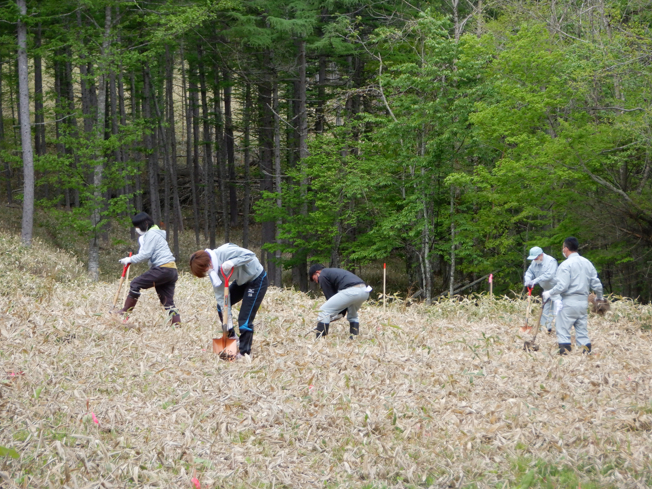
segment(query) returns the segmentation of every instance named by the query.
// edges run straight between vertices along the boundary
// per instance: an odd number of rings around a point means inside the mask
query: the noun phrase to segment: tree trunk
[[[143,72],[143,93],[144,97],[143,104],[143,116],[148,127],[144,136],[148,166],[150,203],[150,213],[153,220],[158,225],[161,221],[161,216],[159,187],[158,161],[156,149],[156,130],[151,130],[152,118],[151,108],[152,104],[152,99],[156,95],[151,93],[151,89],[152,85],[149,78],[149,69],[147,66]]]
[[[192,111],[193,149],[193,172],[194,184],[196,188],[196,198],[194,206],[195,218],[196,240],[199,246],[200,213],[199,209],[200,199],[199,189],[200,175],[199,154],[200,150],[199,127],[199,101],[198,88],[193,78],[195,72],[194,68],[189,76],[189,87]],[[207,239],[207,233],[204,233],[204,239]]]
[[[315,126],[315,131],[320,134],[324,132],[326,123],[326,120],[324,108],[326,100],[326,93],[325,89],[326,83],[326,55],[319,55],[319,61],[318,98],[317,102]]]
[[[39,50],[41,46],[41,24],[39,23],[36,29],[35,37],[34,74],[34,106],[35,112],[34,116],[35,122],[35,154],[42,157],[46,152],[45,130],[44,119],[43,94],[42,67],[42,62]]]
[[[299,77],[298,94],[298,136],[299,158],[300,164],[308,155],[308,148],[307,144],[308,130],[307,107],[307,87],[306,64],[306,45],[304,40],[300,40],[298,44],[299,51],[298,60]],[[298,264],[299,286],[300,290],[304,292],[308,291],[307,264],[307,258],[304,251],[300,253],[300,263]],[[307,216],[308,212],[306,201],[307,187],[307,180],[304,178],[301,182],[301,193],[303,202],[301,210],[302,215]]]
[[[134,182],[134,191],[135,195],[134,202],[136,212],[141,212],[143,209],[143,201],[141,189],[141,180],[142,162],[141,157],[142,153],[140,151],[134,150],[134,157],[137,162],[137,170]],[[131,109],[132,123],[135,123],[140,117],[140,109],[139,111],[140,104],[136,92],[135,74],[132,71],[130,83],[131,91],[130,95],[131,99]],[[135,231],[132,227],[132,239],[135,239]],[[134,141],[134,149],[137,148],[137,143]]]
[[[259,162],[261,174],[261,192],[273,192],[273,144],[274,138],[273,123],[272,100],[272,84],[270,79],[273,75],[266,73],[258,88],[259,124]],[[272,253],[262,248],[265,244],[274,242],[276,237],[274,221],[266,221],[262,223],[261,258],[266,265],[269,278],[275,277],[275,265]],[[270,56],[270,52],[265,52],[264,66],[268,69],[271,63]]]
[[[103,154],[99,153],[96,156],[96,163],[94,167],[93,176],[94,202],[91,216],[92,234],[89,249],[89,260],[88,269],[90,277],[94,281],[99,280],[99,244],[101,216],[100,212],[104,205],[102,191],[102,183],[104,163],[103,160]],[[97,146],[101,146],[100,142],[104,140],[106,109],[106,71],[108,67],[108,62],[110,42],[111,16],[111,6],[105,7],[105,28],[98,69],[99,74],[98,87],[97,110],[96,131],[95,138]]]
[[[224,242],[230,242],[230,225],[226,187],[226,174],[227,156],[224,133],[224,127],[221,104],[221,92],[219,76],[219,69],[217,65],[214,65],[214,96],[215,132],[215,153],[218,170],[218,174],[220,194],[220,200],[222,208],[223,230]]]
[[[195,243],[198,248],[200,244],[199,237],[199,225],[198,198],[197,186],[198,176],[194,158],[193,157],[193,106],[194,98],[190,92],[190,87],[186,82],[185,58],[182,47],[181,58],[181,64],[183,96],[185,104],[186,130],[186,165],[190,175],[191,195],[193,210],[193,220],[195,236]],[[188,79],[190,79],[190,70],[188,70]]]
[[[455,270],[456,262],[455,264],[456,256],[455,250],[456,246],[455,239],[454,205],[454,199],[455,191],[453,187],[451,187],[450,192],[450,207],[451,229],[451,263],[450,267],[449,288],[449,297],[452,297],[454,292],[454,282]]]
[[[0,59],[0,144],[5,144],[4,118],[3,107],[3,98],[1,95],[3,91],[2,87],[3,63],[2,59]],[[11,167],[8,161],[5,159],[4,163],[5,167],[5,177],[7,197],[8,204],[13,204],[13,192],[11,179],[12,175]]]
[[[274,162],[275,190],[277,194],[276,204],[280,211],[282,207],[281,168],[280,128],[280,120],[278,115],[279,105],[278,83],[275,81],[273,87],[274,129]],[[272,280],[272,284],[278,287],[282,287],[282,273],[283,267],[281,263],[282,254],[280,249],[275,250],[275,274]],[[282,241],[280,237],[282,220],[277,218],[276,225],[276,235],[275,237],[277,246],[281,247]]]
[[[206,185],[205,194],[205,216],[209,239],[209,245],[211,249],[216,248],[216,214],[214,194],[214,169],[212,151],[212,142],[207,95],[205,68],[202,58],[202,46],[198,46],[200,88],[202,109],[204,136],[203,134],[205,174]]]
[[[125,171],[123,194],[128,197],[126,214],[128,217],[130,212],[129,208],[133,208],[134,204],[133,198],[133,194],[131,186],[131,179],[128,173],[127,173],[130,156],[127,148],[123,145],[120,149],[121,163],[122,161],[121,171]],[[120,124],[123,127],[127,125],[127,121],[125,105],[125,100],[124,83],[122,70],[122,66],[120,65],[117,83],[118,97],[118,108]]]
[[[76,116],[75,97],[72,72],[73,70],[71,61],[72,55],[70,47],[67,47],[65,52],[67,61],[65,62],[62,83],[62,95],[67,102],[67,110],[63,110],[63,114],[69,116],[66,120],[66,125],[70,134],[75,138],[79,136],[77,121]],[[80,195],[77,185],[72,190],[72,201],[78,209],[80,206]],[[78,167],[79,157],[75,152],[72,161],[72,166],[75,173]],[[64,149],[69,155],[72,151],[64,145]]]
[[[183,226],[179,196],[177,171],[175,118],[173,88],[173,71],[174,57],[166,44],[166,103],[168,114],[168,138],[169,172],[171,181],[171,185],[173,205],[173,240],[175,256],[178,260],[180,256],[179,247],[179,232],[183,231]]]
[[[26,16],[26,0],[17,0],[17,5],[21,16],[18,21],[17,26],[18,58],[19,109],[20,119],[20,129],[23,159],[24,187],[21,239],[24,246],[31,246],[33,227],[34,205],[34,167],[31,136],[29,105],[29,91],[27,45],[27,27],[22,19]]]
[[[232,111],[232,91],[229,71],[225,68],[223,71],[224,83],[224,104],[225,126],[225,141],[228,164],[228,177],[229,199],[230,221],[230,226],[237,226],[238,222],[238,207],[236,187],[235,161],[234,146],[234,135]]]
[[[249,244],[249,212],[251,187],[250,180],[250,161],[251,157],[250,148],[250,130],[252,103],[251,90],[251,85],[246,82],[245,93],[245,103],[243,119],[244,135],[244,139],[243,143],[244,147],[244,187],[243,210],[243,234],[242,239],[244,248],[248,248]]]

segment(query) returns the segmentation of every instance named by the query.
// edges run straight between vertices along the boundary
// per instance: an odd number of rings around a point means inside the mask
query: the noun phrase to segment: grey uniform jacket
[[[546,254],[544,254],[542,263],[538,263],[533,260],[525,274],[524,280],[525,282],[532,281],[536,284],[540,285],[544,290],[549,290],[553,288],[556,282],[555,278],[557,271],[558,264],[556,259]]]
[[[572,253],[558,268],[556,276],[556,284],[550,292],[552,297],[560,295],[565,299],[570,299],[587,300],[591,288],[596,294],[598,299],[602,299],[603,295],[603,288],[595,268],[591,262],[577,253]]]
[[[139,263],[149,259],[150,267],[156,267],[171,262],[175,262],[175,258],[170,249],[166,239],[166,232],[158,228],[158,226],[154,226],[139,238],[140,246],[138,254],[132,256],[131,263]]]
[[[234,265],[233,274],[230,279],[229,283],[235,283],[239,285],[243,285],[257,278],[264,270],[254,252],[240,247],[232,243],[227,243],[214,250],[217,258],[220,265],[228,260],[232,261]],[[214,287],[214,291],[217,302],[220,307],[224,306],[224,278],[220,270],[220,278],[222,282],[220,286]]]

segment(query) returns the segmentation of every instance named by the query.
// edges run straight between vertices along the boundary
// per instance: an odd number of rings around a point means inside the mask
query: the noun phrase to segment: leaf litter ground
[[[20,458],[0,458],[1,487],[193,487],[193,477],[204,487],[529,487],[646,487],[652,482],[651,309],[628,300],[616,302],[606,317],[590,316],[589,325],[595,354],[557,357],[555,337],[539,334],[540,352],[525,353],[519,329],[524,320],[524,301],[481,297],[426,306],[393,301],[385,312],[380,304],[367,303],[361,311],[361,335],[355,341],[348,340],[348,322],[333,322],[330,337],[317,342],[312,331],[320,303],[292,290],[270,288],[257,318],[252,359],[226,364],[210,352],[210,340],[220,332],[209,281],[181,274],[175,298],[182,312],[183,327],[169,326],[153,289],[144,293],[127,329],[107,316],[118,283],[51,282],[47,294],[37,296],[18,287],[0,295],[0,446],[15,449]]]

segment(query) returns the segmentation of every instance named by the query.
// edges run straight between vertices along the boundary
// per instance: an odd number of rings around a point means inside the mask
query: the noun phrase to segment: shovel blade
[[[225,333],[222,337],[212,339],[212,345],[213,353],[219,355],[221,359],[229,361],[234,361],[239,351],[238,346],[238,342],[237,338],[228,338]]]

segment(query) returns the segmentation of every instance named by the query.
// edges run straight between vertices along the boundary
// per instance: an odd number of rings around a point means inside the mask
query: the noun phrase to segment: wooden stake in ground
[[[383,312],[387,311],[386,310],[386,263],[384,263],[383,276]]]

